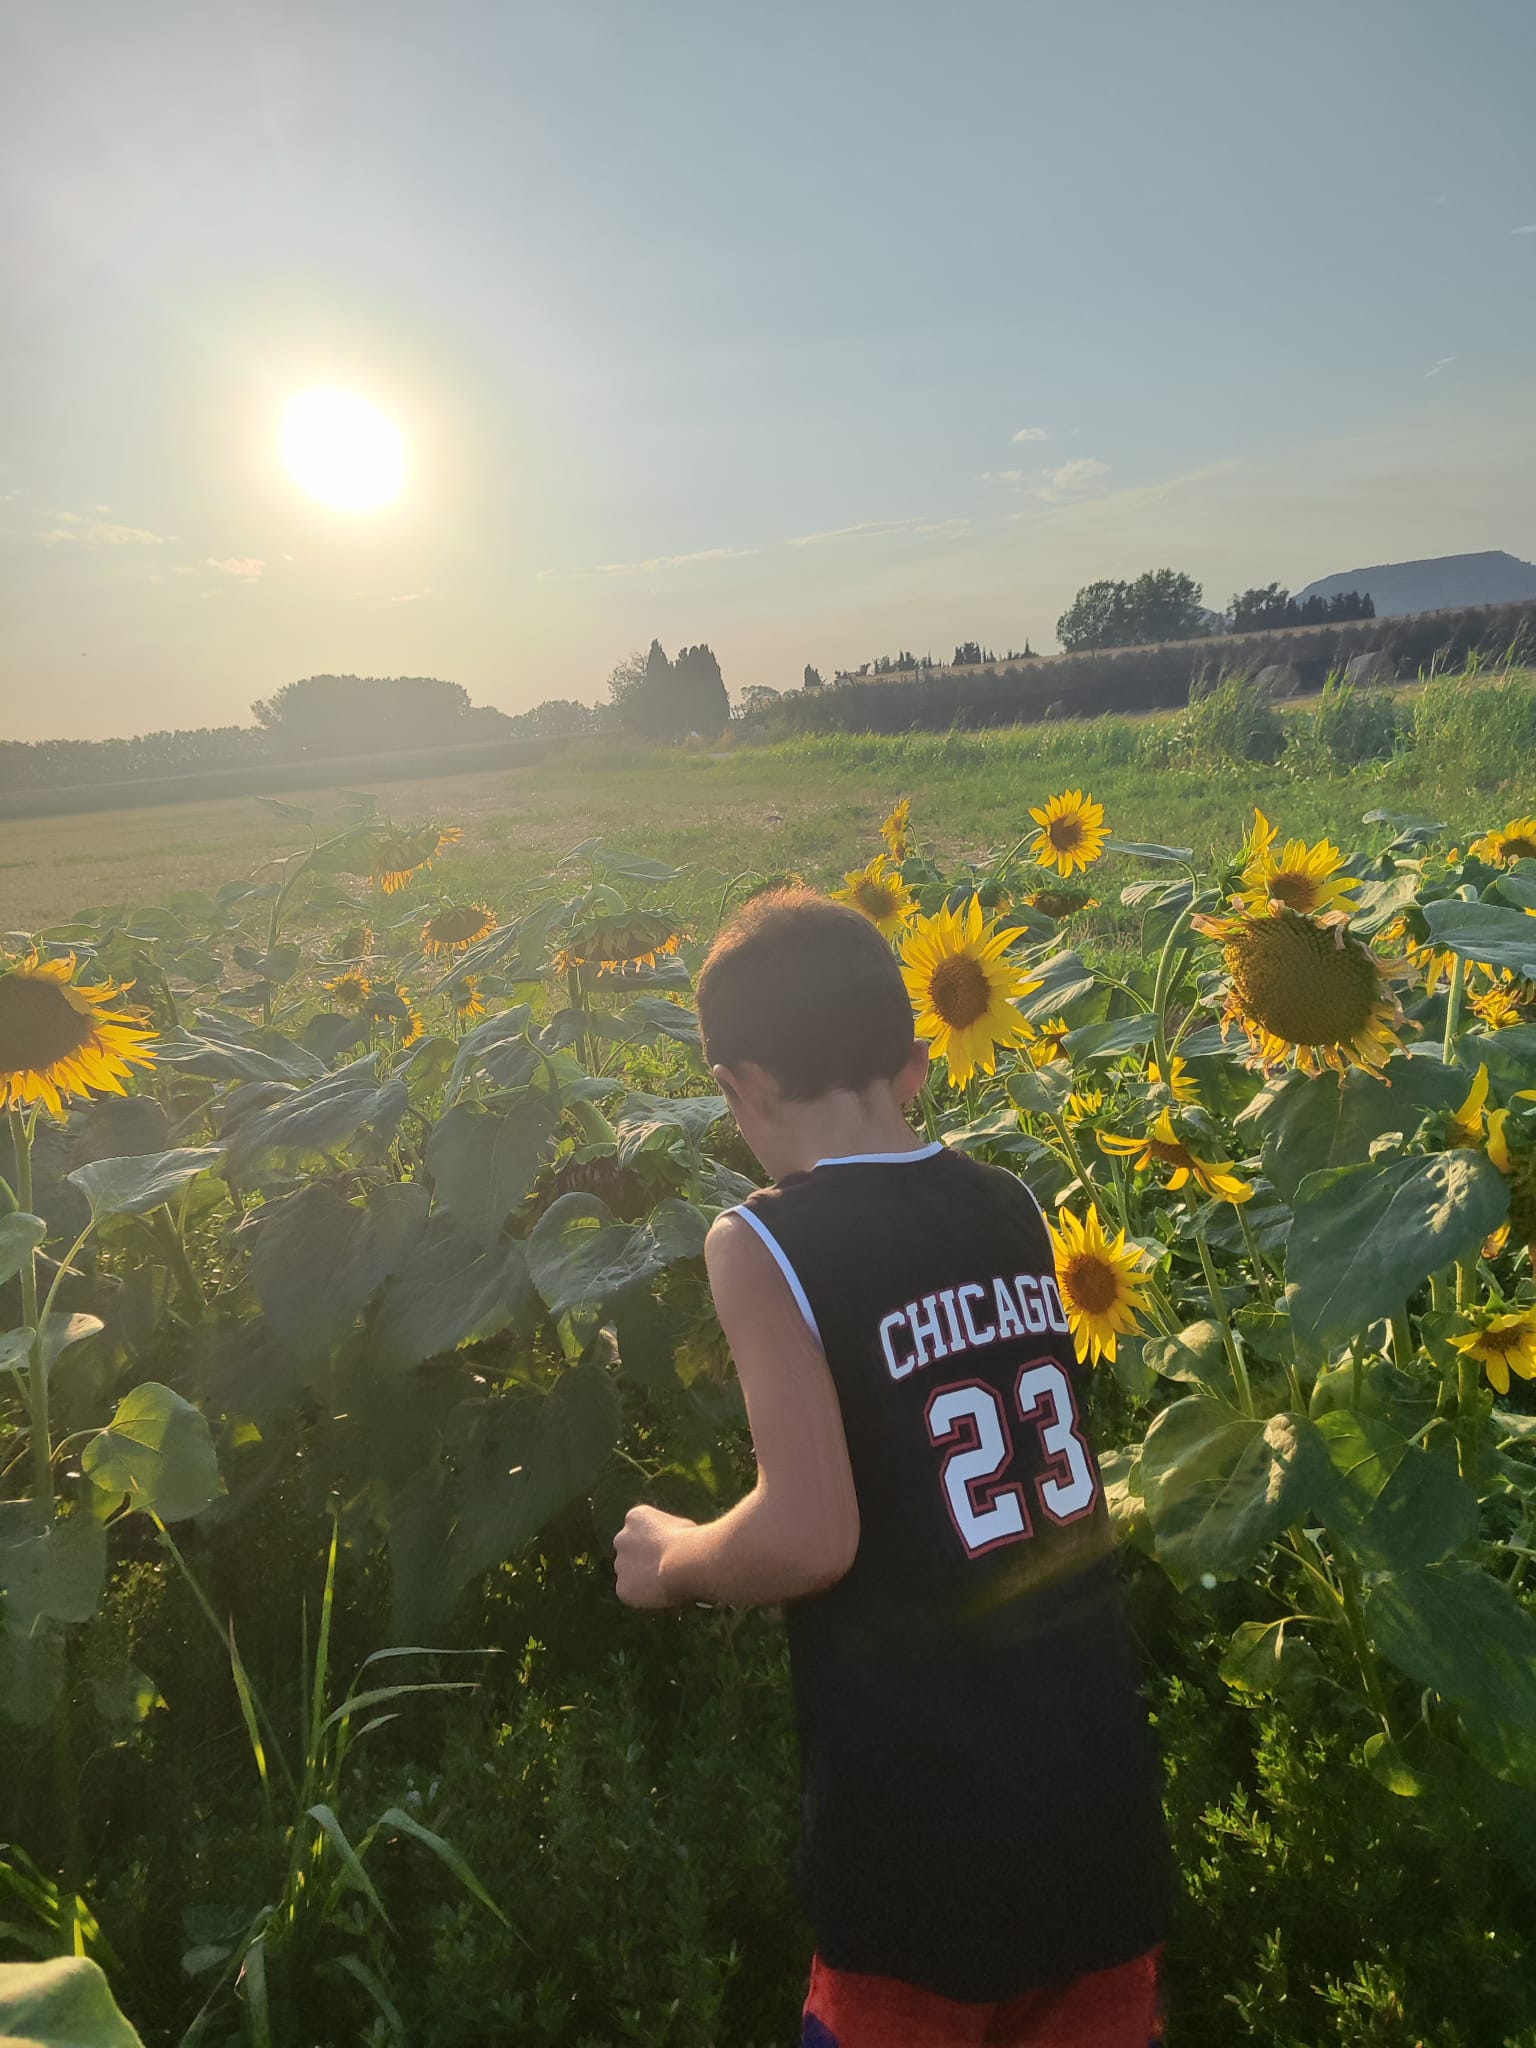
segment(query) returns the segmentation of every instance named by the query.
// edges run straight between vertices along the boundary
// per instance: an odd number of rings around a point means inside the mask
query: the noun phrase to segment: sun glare
[[[295,396],[287,405],[282,428],[282,452],[291,477],[315,498],[336,509],[361,512],[378,509],[399,497],[404,473],[404,442],[397,428],[372,404],[356,394],[336,389],[314,389]]]

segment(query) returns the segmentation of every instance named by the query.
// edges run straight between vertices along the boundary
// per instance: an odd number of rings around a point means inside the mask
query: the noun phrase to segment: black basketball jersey
[[[906,1153],[827,1160],[749,1198],[739,1211],[770,1248],[827,1357],[840,1402],[862,1523],[855,1564],[834,1588],[786,1607],[802,1756],[800,1888],[822,1958],[833,1967],[897,1977],[957,2000],[989,2001],[1128,1960],[1165,1938],[1170,1883],[1158,1785],[1132,1641],[1113,1575],[1110,1525],[1082,1414],[1083,1382],[1057,1286],[1051,1242],[1038,1204],[1017,1177],[936,1144]]]

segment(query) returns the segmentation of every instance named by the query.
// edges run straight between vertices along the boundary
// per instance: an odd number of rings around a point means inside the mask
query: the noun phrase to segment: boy
[[[802,2041],[818,2048],[1146,2048],[1158,2039],[1156,1968],[1169,1890],[1157,1781],[1129,1638],[1114,1584],[1109,1523],[1082,1420],[1081,1383],[1041,1209],[1017,1177],[915,1136],[903,1113],[927,1073],[904,985],[888,944],[859,913],[798,890],[758,896],[717,939],[698,982],[705,1055],[748,1143],[775,1183],[715,1220],[705,1249],[714,1298],[743,1385],[759,1472],[753,1492],[706,1526],[640,1505],[616,1539],[617,1592],[630,1605],[785,1603],[802,1759],[800,1886],[816,1942]]]

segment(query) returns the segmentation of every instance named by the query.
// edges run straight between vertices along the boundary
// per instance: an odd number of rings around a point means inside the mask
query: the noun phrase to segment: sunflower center
[[[1194,1164],[1192,1156],[1182,1142],[1148,1138],[1147,1149],[1153,1158],[1167,1166],[1190,1168]]]
[[[1378,970],[1366,948],[1354,938],[1322,929],[1286,908],[1274,917],[1249,921],[1227,942],[1226,953],[1234,990],[1245,1014],[1277,1038],[1296,1045],[1352,1046],[1369,1024],[1381,998]]]
[[[1279,901],[1300,912],[1306,912],[1314,908],[1318,899],[1317,885],[1311,876],[1295,870],[1281,870],[1271,877],[1267,885],[1267,892],[1271,899]]]
[[[866,878],[855,885],[853,893],[861,911],[872,919],[878,921],[892,916],[900,904],[897,891],[889,884]]]
[[[59,982],[14,972],[0,979],[0,1073],[40,1072],[80,1052],[93,1039],[94,1025],[90,1011],[78,1011]]]
[[[487,924],[486,915],[477,908],[456,907],[445,912],[432,920],[428,929],[433,943],[455,946],[466,945],[481,935]]]
[[[1523,1347],[1524,1333],[1520,1326],[1500,1330],[1488,1329],[1483,1332],[1481,1340],[1482,1349],[1505,1360]]]
[[[1501,840],[1501,852],[1505,859],[1518,858],[1536,858],[1536,840],[1523,835],[1518,835]]]
[[[1052,820],[1046,829],[1047,835],[1054,849],[1059,853],[1075,852],[1082,843],[1085,835],[1083,822],[1078,815],[1069,814]]]
[[[991,1002],[991,986],[980,964],[969,956],[956,956],[943,960],[932,974],[929,992],[932,1006],[945,1023],[954,1029],[963,1029],[973,1024],[986,1014]]]
[[[1091,1254],[1082,1253],[1069,1260],[1062,1278],[1070,1299],[1088,1315],[1100,1315],[1114,1307],[1119,1297],[1119,1274],[1110,1263]]]

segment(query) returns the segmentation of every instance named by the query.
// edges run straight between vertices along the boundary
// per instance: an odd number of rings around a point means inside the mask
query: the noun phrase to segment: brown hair
[[[813,1100],[838,1088],[861,1091],[876,1080],[894,1078],[910,1057],[914,1043],[913,1016],[906,988],[889,944],[861,913],[803,889],[779,888],[754,896],[716,938],[697,982],[697,1004],[706,1059],[711,1065],[754,1062],[771,1075],[790,1100]]]

